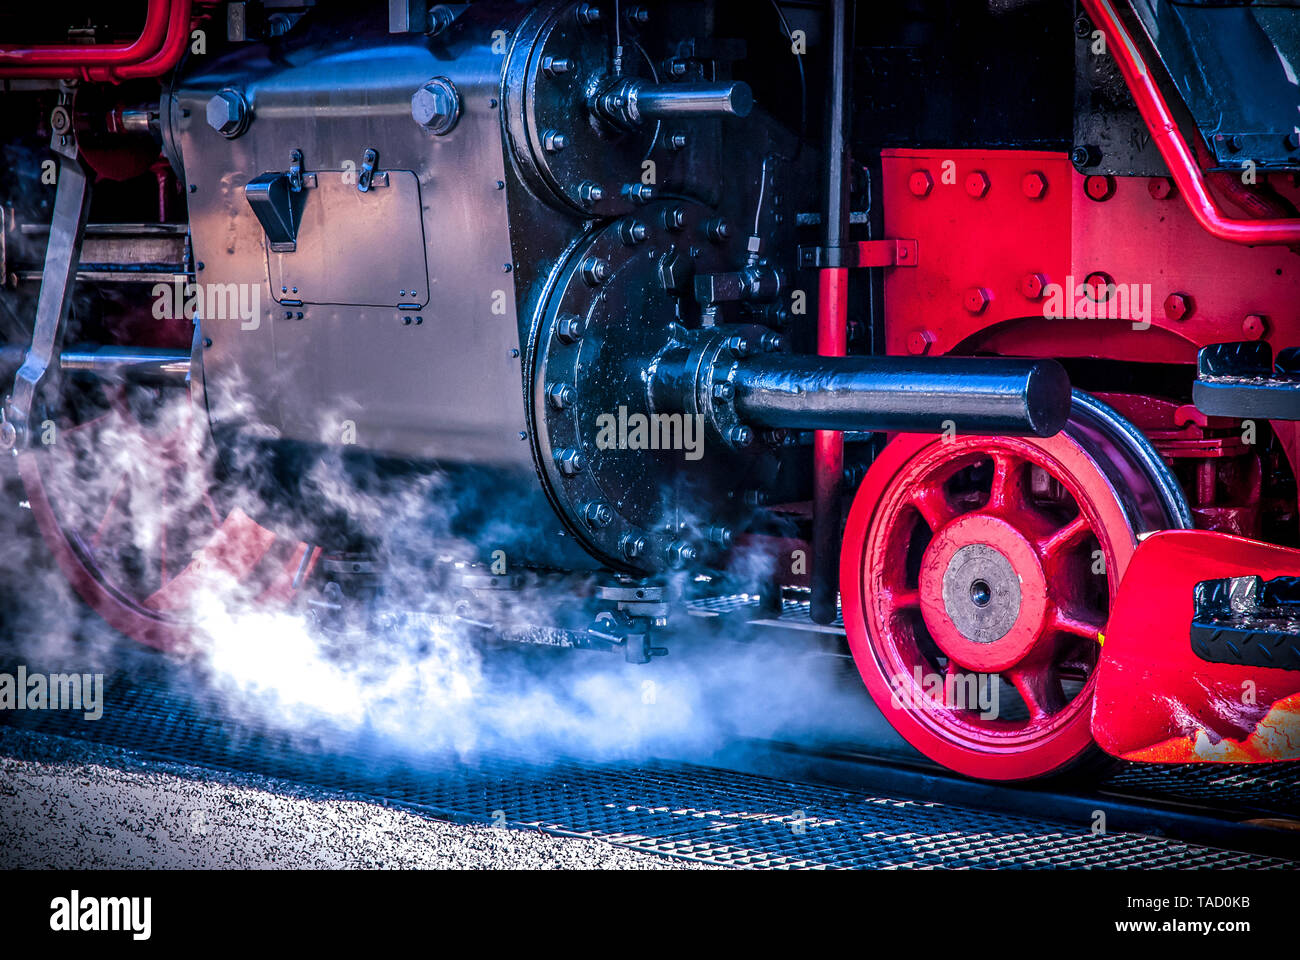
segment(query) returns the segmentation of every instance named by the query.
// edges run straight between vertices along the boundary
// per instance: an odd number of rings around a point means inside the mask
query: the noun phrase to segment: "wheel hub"
[[[919,582],[922,615],[930,633],[945,654],[965,668],[979,672],[997,672],[1008,668],[1028,655],[1042,631],[1046,609],[1047,581],[1040,561],[1030,542],[1011,524],[999,518],[976,514],[958,519],[942,530],[930,543],[923,558]]]

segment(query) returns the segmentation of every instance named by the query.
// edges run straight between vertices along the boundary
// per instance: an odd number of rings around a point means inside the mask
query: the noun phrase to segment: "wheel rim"
[[[899,436],[878,457],[857,495],[846,531],[842,572],[845,624],[854,657],[870,693],[895,728],[925,755],[965,774],[990,779],[1018,779],[1044,775],[1071,763],[1091,747],[1090,716],[1095,669],[1110,603],[1141,535],[1156,527],[1184,525],[1186,505],[1168,494],[1164,469],[1141,438],[1107,424],[1118,416],[1097,402],[1076,394],[1076,413],[1067,429],[1053,438]]]

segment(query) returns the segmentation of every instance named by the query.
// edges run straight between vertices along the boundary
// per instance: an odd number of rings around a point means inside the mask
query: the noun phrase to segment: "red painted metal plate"
[[[1300,575],[1300,552],[1229,535],[1199,531],[1167,531],[1144,540],[1131,561],[1111,612],[1096,678],[1092,731],[1101,748],[1123,759],[1152,762],[1258,762],[1300,759],[1300,672],[1212,663],[1200,659],[1191,649],[1189,631],[1193,613],[1193,589],[1199,581],[1256,574],[1265,578]]]

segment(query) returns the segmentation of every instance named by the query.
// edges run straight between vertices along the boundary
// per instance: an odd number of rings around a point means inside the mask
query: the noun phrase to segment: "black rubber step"
[[[1270,344],[1260,341],[1243,341],[1214,344],[1201,348],[1198,354],[1198,378],[1193,385],[1193,401],[1198,410],[1207,415],[1240,418],[1260,418],[1282,420],[1300,420],[1300,348],[1293,347],[1280,351],[1275,362]]]
[[[1204,581],[1195,585],[1194,614],[1190,632],[1192,648],[1200,658],[1209,662],[1300,671],[1300,577],[1280,577],[1265,582],[1259,575]]]

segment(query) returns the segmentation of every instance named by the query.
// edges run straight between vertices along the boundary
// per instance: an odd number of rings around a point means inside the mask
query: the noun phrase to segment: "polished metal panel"
[[[424,256],[425,244],[419,182],[415,173],[408,170],[384,171],[387,188],[358,191],[353,173],[341,170],[316,172],[316,187],[302,191],[305,195],[294,253],[268,252],[268,266],[272,295],[277,301],[313,304],[424,306],[428,304],[428,272]],[[402,251],[403,256],[393,256],[394,249]]]
[[[499,105],[502,56],[492,52],[493,33],[519,16],[514,5],[488,4],[471,8],[439,38],[387,34],[385,24],[327,12],[274,45],[250,44],[215,59],[193,58],[166,106],[166,133],[187,181],[198,283],[258,284],[261,311],[257,321],[201,316],[205,385],[213,427],[244,425],[258,434],[337,444],[351,421],[357,446],[386,454],[532,470],[531,446],[520,439],[526,430],[514,276],[508,224],[506,173]],[[294,253],[269,253],[265,232],[244,197],[244,185],[261,174],[288,171],[293,150],[301,150],[304,181],[301,228]],[[411,119],[411,94],[436,75],[453,82],[462,100],[461,118],[449,134],[434,136]],[[207,125],[204,112],[211,95],[236,82],[252,111],[247,132],[229,141]],[[364,195],[343,174],[360,175],[368,149],[377,154],[375,183]]]

